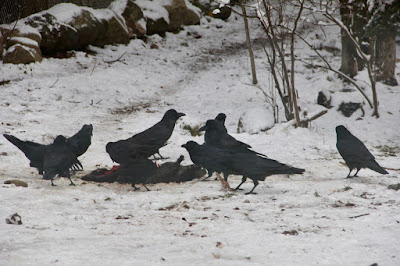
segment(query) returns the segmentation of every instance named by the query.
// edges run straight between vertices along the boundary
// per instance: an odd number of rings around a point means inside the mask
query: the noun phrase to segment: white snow
[[[251,85],[250,65],[246,48],[242,19],[234,15],[227,22],[206,18],[201,18],[201,25],[187,27],[179,34],[168,34],[165,39],[150,35],[149,43],[134,39],[127,45],[107,46],[103,49],[91,47],[97,54],[76,53],[75,57],[67,59],[44,58],[41,63],[25,65],[0,64],[0,81],[11,80],[8,84],[0,85],[0,132],[43,143],[50,143],[58,134],[73,135],[87,122],[94,125],[92,144],[86,154],[80,157],[85,170],[73,177],[76,187],[69,187],[67,178],[59,178],[54,181],[57,187],[51,187],[50,182],[42,179],[21,152],[4,138],[0,138],[0,265],[45,265],[52,264],[75,265],[156,265],[164,263],[176,265],[327,265],[400,265],[400,191],[388,190],[387,185],[399,183],[399,171],[392,170],[385,176],[366,169],[361,170],[358,178],[344,179],[348,171],[336,149],[335,126],[342,124],[363,141],[383,167],[400,168],[399,153],[400,133],[400,86],[391,87],[378,83],[380,118],[371,117],[372,109],[364,105],[365,117],[356,112],[348,119],[335,110],[341,101],[364,101],[359,91],[342,92],[342,88],[351,88],[331,73],[309,68],[298,62],[296,66],[296,84],[301,108],[312,114],[324,108],[316,104],[318,91],[330,91],[334,107],[325,115],[311,123],[310,129],[295,128],[285,123],[284,112],[280,107],[280,121],[270,130],[256,134],[235,133],[239,117],[249,109],[266,106],[266,100],[259,88]],[[270,176],[256,188],[257,195],[243,195],[253,186],[250,180],[241,187],[245,190],[228,194],[218,181],[194,181],[181,184],[158,184],[149,186],[152,191],[133,191],[129,185],[82,182],[79,177],[99,167],[111,167],[112,163],[105,149],[106,143],[129,137],[153,125],[170,107],[188,114],[179,120],[168,145],[161,149],[161,154],[175,161],[182,153],[185,157],[184,164],[191,164],[190,158],[181,145],[189,140],[203,143],[203,137],[193,137],[183,128],[184,124],[199,125],[223,112],[227,115],[226,128],[236,138],[251,145],[255,150],[281,162],[306,169],[305,175]],[[255,44],[256,65],[260,86],[269,93],[270,77],[264,50]],[[258,22],[250,20],[252,38],[264,38]],[[22,225],[6,224],[5,219],[16,212],[22,217]],[[19,179],[29,183],[27,188],[2,184],[9,179]],[[307,58],[314,54],[300,44],[295,56]],[[326,32],[328,40],[340,37],[340,29],[331,27]],[[331,64],[339,68],[341,59],[325,51]],[[233,188],[240,182],[241,176],[229,176],[229,182]],[[395,156],[390,156],[379,147],[386,145],[393,150]],[[368,81],[363,71],[356,78]],[[156,43],[160,49],[150,49],[150,43]],[[397,62],[396,77],[400,81],[399,66]],[[296,229],[297,235],[282,234]],[[371,90],[365,85],[367,95],[372,98]],[[115,63],[105,63],[117,59],[126,53]]]
[[[141,8],[144,15],[144,17],[149,18],[155,21],[161,18],[163,18],[168,24],[169,22],[169,15],[167,10],[163,7],[165,3],[162,1],[152,1],[140,0],[136,0],[135,3],[136,4]],[[167,0],[168,4],[171,1]]]
[[[273,112],[269,111],[267,106],[260,105],[252,108],[247,109],[240,117],[239,122],[242,126],[238,127],[239,132],[246,132],[250,134],[255,134],[260,132],[265,131],[273,127],[275,123]]]
[[[10,40],[14,40],[21,44],[32,47],[32,46],[35,47],[39,48],[39,44],[35,40],[25,37],[14,37],[16,36],[12,37],[11,36]]]
[[[41,12],[42,13],[48,13],[52,15],[57,18],[57,21],[62,22],[67,24],[71,22],[74,18],[75,17],[82,13],[82,10],[87,10],[92,13],[95,10],[89,7],[83,7],[70,3],[61,3],[57,5],[56,5],[49,9],[45,11]]]

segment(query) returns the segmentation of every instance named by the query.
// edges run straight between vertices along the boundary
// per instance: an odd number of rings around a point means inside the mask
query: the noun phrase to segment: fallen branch
[[[126,53],[125,51],[118,59],[109,61],[106,61],[103,59],[104,64],[105,63],[114,63],[119,61]]]
[[[370,215],[370,213],[367,213],[359,215],[348,217],[351,219],[358,218],[364,216]]]
[[[300,121],[300,126],[303,127],[308,127],[308,123],[322,116],[328,112],[328,110],[323,110],[317,113],[316,113],[310,117],[309,118],[305,118],[301,120]],[[296,121],[294,120],[292,120],[286,123],[289,125],[284,128],[286,129],[290,126],[294,126],[296,123]]]
[[[303,127],[308,128],[308,124],[312,121],[315,120],[324,115],[328,112],[328,110],[324,110],[316,114],[309,118],[302,119],[300,122],[300,126]]]

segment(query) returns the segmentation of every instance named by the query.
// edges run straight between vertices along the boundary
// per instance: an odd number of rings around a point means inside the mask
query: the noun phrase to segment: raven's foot
[[[136,187],[133,183],[132,186],[134,191],[140,190],[140,188]]]
[[[250,191],[250,192],[245,193],[245,195],[255,194],[256,195],[258,193],[254,192]]]
[[[68,186],[76,186],[76,184],[72,183]]]
[[[56,185],[52,182],[51,181],[51,186],[58,186]]]
[[[241,190],[239,191],[245,190],[240,188],[236,188],[232,190],[234,191]]]
[[[354,177],[355,176],[351,176],[349,174],[346,178],[346,179],[350,179]]]

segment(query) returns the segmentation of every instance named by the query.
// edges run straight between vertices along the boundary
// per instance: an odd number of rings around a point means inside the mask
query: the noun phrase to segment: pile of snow
[[[274,114],[265,106],[256,106],[256,107],[246,110],[240,117],[238,125],[238,133],[246,132],[250,134],[256,134],[262,131],[265,131],[273,127],[275,123]]]

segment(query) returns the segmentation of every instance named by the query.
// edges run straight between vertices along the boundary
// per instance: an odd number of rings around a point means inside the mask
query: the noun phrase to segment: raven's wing
[[[364,144],[364,143],[354,136],[346,136],[346,137],[338,140],[337,145],[338,150],[341,155],[345,161],[360,162],[366,161],[369,160],[374,160],[375,158],[369,151]]]
[[[132,159],[143,158],[147,158],[154,154],[158,152],[159,148],[164,145],[142,144],[133,142],[129,140],[122,140],[115,142],[111,142],[106,145],[106,150],[109,154],[112,160],[120,164],[127,162]]]
[[[91,125],[84,125],[81,130],[71,137],[67,139],[67,143],[71,146],[72,150],[76,155],[78,157],[85,153],[91,144],[91,140],[93,128],[94,127],[90,124]]]
[[[146,144],[163,146],[168,139],[169,139],[172,134],[173,129],[174,127],[169,126],[164,123],[159,122],[153,126],[146,130],[135,135],[129,139],[132,142],[139,144],[146,145]]]

